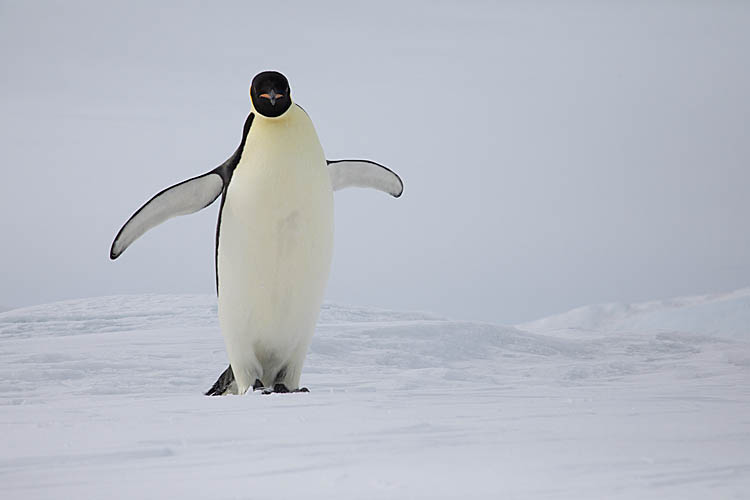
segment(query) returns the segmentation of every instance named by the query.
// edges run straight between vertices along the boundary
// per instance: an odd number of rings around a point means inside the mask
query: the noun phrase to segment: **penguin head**
[[[290,89],[288,81],[285,76],[278,72],[274,71],[266,71],[260,73],[253,78],[250,89],[250,95],[253,108],[259,114],[265,117],[272,118],[277,118],[284,114],[290,107],[292,103],[290,93]]]

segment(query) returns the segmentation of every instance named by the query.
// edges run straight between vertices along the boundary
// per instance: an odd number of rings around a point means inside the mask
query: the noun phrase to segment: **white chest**
[[[222,213],[218,251],[219,296],[219,316],[231,363],[244,351],[253,350],[259,356],[284,355],[280,351],[294,350],[301,343],[309,343],[322,301],[331,261],[333,232],[333,195],[323,152],[309,118],[294,105],[284,120],[266,120],[256,118],[248,135],[244,151],[230,183]]]

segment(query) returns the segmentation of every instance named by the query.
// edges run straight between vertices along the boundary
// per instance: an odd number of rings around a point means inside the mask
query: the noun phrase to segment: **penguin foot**
[[[238,394],[238,391],[236,382],[231,365],[220,375],[220,376],[213,386],[204,394],[208,396],[219,396],[229,394]],[[253,391],[264,389],[263,383],[260,379],[256,379],[252,387]]]
[[[296,389],[291,391],[282,383],[277,383],[271,388],[266,388],[263,390],[263,394],[266,395],[274,393],[295,393],[310,392],[308,388],[304,387]]]
[[[272,388],[267,388],[263,390],[263,394],[280,393],[288,393],[290,392],[288,388],[282,383],[275,383]]]

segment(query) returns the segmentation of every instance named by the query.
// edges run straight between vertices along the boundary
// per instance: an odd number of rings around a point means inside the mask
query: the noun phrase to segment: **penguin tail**
[[[220,396],[228,394],[237,394],[237,386],[231,365],[229,365],[227,369],[222,373],[213,385],[205,394],[207,396]]]

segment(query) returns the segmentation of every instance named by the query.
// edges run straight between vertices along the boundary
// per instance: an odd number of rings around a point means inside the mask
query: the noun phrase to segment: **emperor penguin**
[[[334,227],[333,192],[350,187],[369,187],[400,197],[404,186],[398,175],[383,165],[367,160],[327,160],[311,120],[305,111],[293,101],[287,77],[276,71],[266,71],[254,76],[250,88],[251,110],[245,122],[239,146],[227,160],[213,170],[162,190],[137,210],[118,231],[110,250],[110,259],[116,259],[137,239],[150,229],[175,216],[193,213],[209,206],[221,196],[215,240],[215,268],[219,321],[230,365],[205,395],[245,394],[250,388],[266,393],[307,392],[299,384],[302,369],[320,311],[331,265]]]

